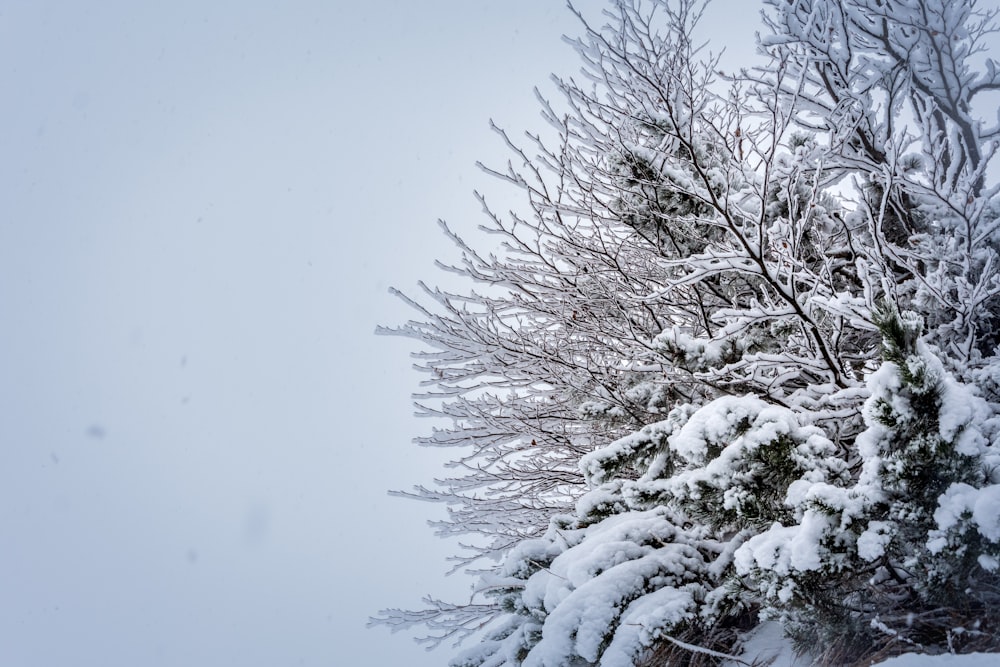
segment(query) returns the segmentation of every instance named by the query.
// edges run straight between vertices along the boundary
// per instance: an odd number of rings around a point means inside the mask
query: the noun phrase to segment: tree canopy
[[[847,664],[903,652],[1000,651],[1000,186],[990,168],[1000,143],[1000,118],[983,118],[1000,73],[986,51],[997,11],[970,0],[764,0],[759,67],[727,73],[697,36],[705,5],[693,0],[616,0],[599,26],[579,14],[582,36],[571,40],[583,64],[579,76],[555,79],[560,99],[538,98],[555,140],[528,133],[521,141],[497,129],[512,155],[506,167],[483,169],[521,193],[522,208],[503,214],[486,207],[481,239],[465,239],[442,226],[461,252],[460,264],[444,267],[465,279],[466,292],[423,287],[419,296],[402,296],[415,310],[414,320],[381,332],[415,338],[423,380],[417,412],[444,419],[420,444],[454,449],[451,474],[409,494],[447,505],[449,518],[434,525],[441,536],[466,536],[469,546],[455,561],[478,581],[472,602],[429,601],[422,611],[385,610],[375,621],[397,629],[425,625],[430,643],[477,637],[451,664],[466,667],[671,664],[715,664],[738,649],[741,636],[766,621],[777,621],[797,643],[828,662]]]

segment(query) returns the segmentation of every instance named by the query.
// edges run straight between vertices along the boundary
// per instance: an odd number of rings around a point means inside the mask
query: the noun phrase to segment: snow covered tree
[[[737,554],[736,568],[743,582],[763,598],[765,611],[778,617],[803,644],[834,646],[837,662],[869,656],[875,647],[923,649],[998,648],[1000,608],[996,558],[998,551],[996,488],[988,477],[996,465],[997,420],[990,406],[968,386],[957,382],[920,338],[923,319],[911,311],[901,314],[888,307],[874,314],[884,337],[884,364],[868,378],[869,397],[863,411],[868,428],[855,440],[861,473],[851,484],[808,483],[790,490],[785,504],[795,511],[796,521],[779,523],[748,540]],[[975,504],[981,503],[978,518],[969,522]]]
[[[411,494],[449,507],[439,534],[475,536],[455,568],[476,567],[476,597],[465,605],[432,600],[423,611],[388,610],[376,621],[397,629],[426,624],[432,644],[485,631],[481,641],[451,663],[466,666],[713,664],[739,648],[740,637],[766,619],[778,620],[800,643],[842,663],[905,651],[1000,650],[1000,255],[1000,188],[988,170],[1000,138],[977,114],[984,94],[1000,89],[1000,72],[984,52],[996,12],[979,10],[975,0],[764,0],[763,66],[726,75],[697,37],[703,6],[693,0],[616,0],[601,29],[580,18],[584,36],[571,41],[584,63],[580,79],[556,79],[562,102],[539,99],[557,141],[528,134],[525,148],[498,129],[513,156],[505,170],[485,169],[523,193],[524,209],[504,215],[488,210],[484,231],[498,242],[486,253],[444,227],[463,255],[454,270],[471,284],[464,294],[424,288],[424,299],[405,298],[420,316],[390,333],[417,339],[426,392],[418,396],[419,413],[450,420],[419,443],[455,449],[454,474]]]

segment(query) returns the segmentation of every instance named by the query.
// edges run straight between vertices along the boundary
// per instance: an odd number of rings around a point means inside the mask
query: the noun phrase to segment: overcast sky
[[[284,1],[58,2],[11,0],[0,5],[0,492],[0,665],[13,667],[124,666],[443,665],[449,651],[427,655],[407,637],[363,628],[367,617],[385,606],[416,606],[424,593],[461,599],[469,581],[442,577],[450,547],[431,538],[424,522],[437,508],[387,497],[386,490],[429,481],[442,458],[408,442],[431,425],[411,419],[409,342],[372,336],[374,328],[410,316],[386,291],[437,279],[432,260],[450,255],[434,221],[442,216],[459,229],[474,229],[478,208],[470,193],[485,182],[474,161],[498,162],[504,155],[488,128],[489,117],[514,130],[538,127],[532,89],[552,72],[575,73],[575,56],[559,37],[579,30],[561,0]],[[756,9],[741,1],[717,2],[712,35],[736,54],[751,52]],[[595,17],[603,3],[587,0],[577,5]]]

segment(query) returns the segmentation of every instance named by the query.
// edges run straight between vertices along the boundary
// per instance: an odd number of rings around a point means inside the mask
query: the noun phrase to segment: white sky
[[[407,638],[364,628],[367,616],[386,606],[417,606],[422,593],[461,598],[469,582],[441,577],[450,547],[430,537],[424,522],[436,508],[387,497],[386,490],[430,481],[442,457],[408,443],[431,425],[410,419],[409,342],[372,336],[376,324],[394,324],[410,316],[385,290],[437,279],[432,260],[449,254],[434,219],[470,230],[479,221],[471,190],[486,182],[472,163],[505,159],[488,128],[489,117],[514,130],[539,127],[532,89],[552,72],[575,73],[575,57],[559,38],[578,29],[561,0],[293,1],[54,2],[11,0],[0,6],[0,416],[0,665],[15,667],[115,666],[445,665],[448,651],[427,655]],[[753,47],[754,3],[719,1],[711,22],[719,43],[744,56]],[[588,0],[578,5],[595,17],[602,3]]]

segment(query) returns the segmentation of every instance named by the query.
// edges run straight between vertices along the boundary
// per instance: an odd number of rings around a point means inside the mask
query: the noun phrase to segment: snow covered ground
[[[763,623],[752,631],[747,639],[742,653],[740,657],[743,662],[732,661],[725,663],[725,667],[741,667],[747,663],[769,663],[773,667],[805,667],[810,661],[804,658],[797,657],[790,643],[783,635],[781,625],[775,622]]]
[[[808,656],[796,656],[790,642],[783,636],[780,623],[763,623],[747,637],[744,649],[740,656],[742,662],[732,661],[724,663],[724,667],[744,667],[748,664],[766,664],[770,667],[808,667],[813,664]],[[978,653],[963,655],[934,655],[908,654],[889,659],[877,664],[881,667],[996,667],[1000,664],[1000,654],[991,654]]]
[[[934,656],[910,654],[892,658],[879,664],[886,667],[936,667],[940,666],[957,667],[994,667],[1000,663],[1000,654],[993,654],[978,653],[965,655],[940,655]]]

